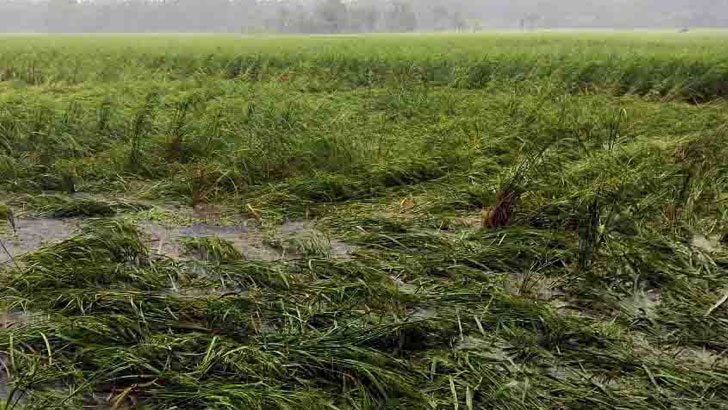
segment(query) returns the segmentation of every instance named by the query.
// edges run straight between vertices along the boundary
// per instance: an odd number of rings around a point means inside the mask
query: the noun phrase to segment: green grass
[[[724,31],[698,31],[680,35],[661,32],[295,37],[181,36],[5,36],[0,43],[0,187],[3,212],[15,216],[89,218],[78,236],[25,254],[0,268],[0,306],[17,318],[0,329],[0,382],[9,378],[7,408],[78,408],[104,403],[112,408],[311,409],[713,409],[728,408],[728,304],[718,304],[728,288],[728,251],[720,242],[728,232],[728,49]],[[187,239],[180,245],[195,260],[159,258],[134,222],[143,218],[173,225],[193,218],[171,205],[218,206],[230,222],[243,215],[255,220],[273,245],[293,249],[291,258],[275,261],[245,260],[232,243],[216,237]],[[299,238],[282,239],[275,233],[282,221],[311,218],[319,230]],[[333,239],[349,245],[348,257],[336,259],[329,250]],[[701,245],[695,237],[719,238],[712,247]]]

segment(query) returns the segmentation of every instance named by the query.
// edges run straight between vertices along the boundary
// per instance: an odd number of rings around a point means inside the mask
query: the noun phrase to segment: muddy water
[[[303,221],[293,221],[283,224],[276,230],[265,235],[256,224],[249,224],[244,219],[234,226],[221,226],[205,223],[199,223],[188,226],[167,226],[151,221],[139,222],[140,231],[149,239],[147,243],[153,253],[176,259],[182,259],[184,255],[179,240],[187,238],[216,237],[230,242],[246,259],[253,260],[270,261],[297,258],[296,249],[289,247],[275,247],[268,245],[266,239],[274,238],[282,243],[294,243],[299,240],[305,241],[309,237],[326,237],[322,233],[316,230],[311,222]],[[12,258],[45,246],[61,242],[77,234],[84,219],[41,218],[43,219],[16,219],[17,231],[5,230],[0,232],[0,240],[7,250],[0,248],[0,264],[9,264]],[[329,247],[326,253],[332,258],[348,259],[351,248],[344,243],[327,238],[325,245]]]
[[[43,219],[16,219],[15,223],[17,231],[14,233],[11,231],[4,231],[0,232],[0,239],[7,250],[14,257],[19,255],[39,248],[43,246],[59,242],[69,238],[77,232],[80,220],[76,219],[54,219],[47,218]],[[7,263],[10,261],[10,257],[4,249],[0,248],[0,264]]]
[[[140,224],[140,228],[150,239],[149,245],[154,253],[175,259],[181,259],[185,256],[180,245],[180,240],[186,238],[216,237],[228,241],[248,260],[272,261],[297,257],[295,250],[284,247],[275,247],[268,245],[267,237],[260,230],[257,226],[249,225],[244,222],[233,226],[219,226],[201,223],[189,226],[168,227],[152,222],[144,222]],[[323,235],[314,229],[311,223],[302,221],[286,222],[272,234],[284,242],[304,238],[311,235]],[[333,258],[348,258],[350,250],[349,246],[339,241],[329,240],[329,255]]]
[[[150,239],[149,247],[154,253],[175,259],[182,259],[183,251],[180,245],[180,240],[184,238],[216,237],[230,242],[246,259],[270,261],[279,259],[283,256],[274,249],[264,244],[264,237],[258,230],[244,225],[232,226],[218,226],[203,224],[197,224],[190,226],[167,227],[151,222],[145,222],[140,224],[141,231],[145,233]]]

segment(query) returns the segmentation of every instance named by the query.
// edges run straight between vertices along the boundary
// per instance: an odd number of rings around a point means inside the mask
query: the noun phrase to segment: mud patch
[[[175,259],[185,259],[185,249],[182,243],[185,239],[216,238],[228,242],[247,260],[271,261],[312,256],[348,259],[351,248],[342,242],[334,240],[314,228],[313,223],[305,221],[287,222],[275,230],[263,232],[256,221],[241,218],[230,219],[235,223],[230,225],[197,222],[189,225],[171,226],[160,221],[144,220],[137,223],[138,228],[148,239],[147,244],[153,253]],[[10,228],[0,231],[0,239],[7,250],[0,248],[0,264],[8,264],[14,258],[42,247],[58,243],[68,239],[79,233],[79,228],[84,219],[78,218],[27,218],[15,220],[15,233]]]
[[[196,238],[215,237],[230,243],[247,259],[269,261],[281,259],[282,254],[264,243],[264,237],[258,229],[243,224],[234,226],[217,226],[205,224],[197,224],[190,226],[167,227],[157,223],[146,221],[139,224],[140,229],[150,240],[148,244],[153,253],[175,259],[182,259],[186,250],[180,242],[187,238]]]
[[[0,239],[5,246],[12,257],[18,256],[45,246],[60,242],[69,238],[76,234],[78,230],[80,220],[76,219],[45,218],[41,219],[15,219],[16,232],[4,232],[0,233]],[[8,263],[11,259],[4,249],[0,249],[0,264]]]
[[[187,256],[184,242],[189,239],[215,238],[228,242],[247,260],[271,261],[311,256],[329,257],[339,259],[349,259],[351,248],[345,243],[331,239],[326,235],[314,228],[312,222],[302,221],[288,222],[271,232],[263,232],[255,221],[240,220],[234,225],[221,226],[204,223],[198,223],[188,226],[167,226],[151,221],[139,222],[139,228],[149,239],[148,244],[153,253],[175,259],[185,259]],[[200,259],[200,257],[193,255],[193,259]]]

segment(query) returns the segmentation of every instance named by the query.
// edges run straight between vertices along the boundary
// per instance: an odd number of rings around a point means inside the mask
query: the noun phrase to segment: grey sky
[[[401,0],[112,0],[0,0],[0,32],[248,32],[320,33],[425,31],[454,30],[470,31],[485,28],[531,29],[584,27],[603,28],[728,26],[728,0]]]

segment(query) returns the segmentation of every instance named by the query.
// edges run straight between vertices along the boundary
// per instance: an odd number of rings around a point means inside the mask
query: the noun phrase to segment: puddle
[[[14,257],[34,250],[47,245],[63,241],[73,236],[78,229],[78,219],[65,219],[46,218],[42,219],[15,219],[16,232],[8,231],[0,233],[0,238],[10,254]],[[0,249],[0,264],[9,262],[10,258],[4,249]]]
[[[287,221],[278,229],[280,233],[285,234],[300,234],[312,229],[311,224],[305,221]]]
[[[246,259],[253,260],[271,261],[281,259],[284,255],[265,244],[263,235],[257,229],[245,225],[227,226],[218,226],[203,224],[197,224],[190,226],[168,227],[152,222],[145,222],[140,224],[140,230],[146,234],[150,239],[149,245],[152,252],[174,259],[181,259],[184,255],[184,250],[179,241],[185,238],[192,238],[215,237],[230,242]]]
[[[271,246],[270,238],[262,233],[256,222],[248,223],[242,220],[238,225],[226,226],[219,226],[202,223],[186,226],[169,227],[152,221],[147,221],[139,224],[140,230],[150,238],[149,246],[154,253],[175,259],[182,259],[187,256],[184,247],[179,243],[186,238],[197,238],[214,237],[227,241],[248,260],[271,261],[295,258],[316,251],[331,258],[344,259],[349,259],[350,247],[342,242],[331,240],[322,233],[314,229],[312,223],[304,221],[287,222],[277,229],[274,235],[278,246]]]
[[[186,238],[196,238],[215,237],[228,242],[248,260],[271,261],[309,256],[318,256],[349,260],[351,247],[346,244],[332,239],[314,228],[313,223],[306,221],[291,221],[284,224],[272,233],[274,240],[270,241],[272,235],[264,235],[256,221],[239,218],[235,224],[222,226],[211,223],[197,223],[187,226],[173,226],[150,220],[140,222],[137,227],[150,239],[147,244],[152,252],[175,259],[184,259],[185,248],[179,242]],[[7,250],[0,248],[0,264],[10,264],[11,259],[34,250],[66,240],[77,234],[83,219],[77,218],[28,218],[15,220],[16,232],[9,228],[0,232],[0,239]]]

